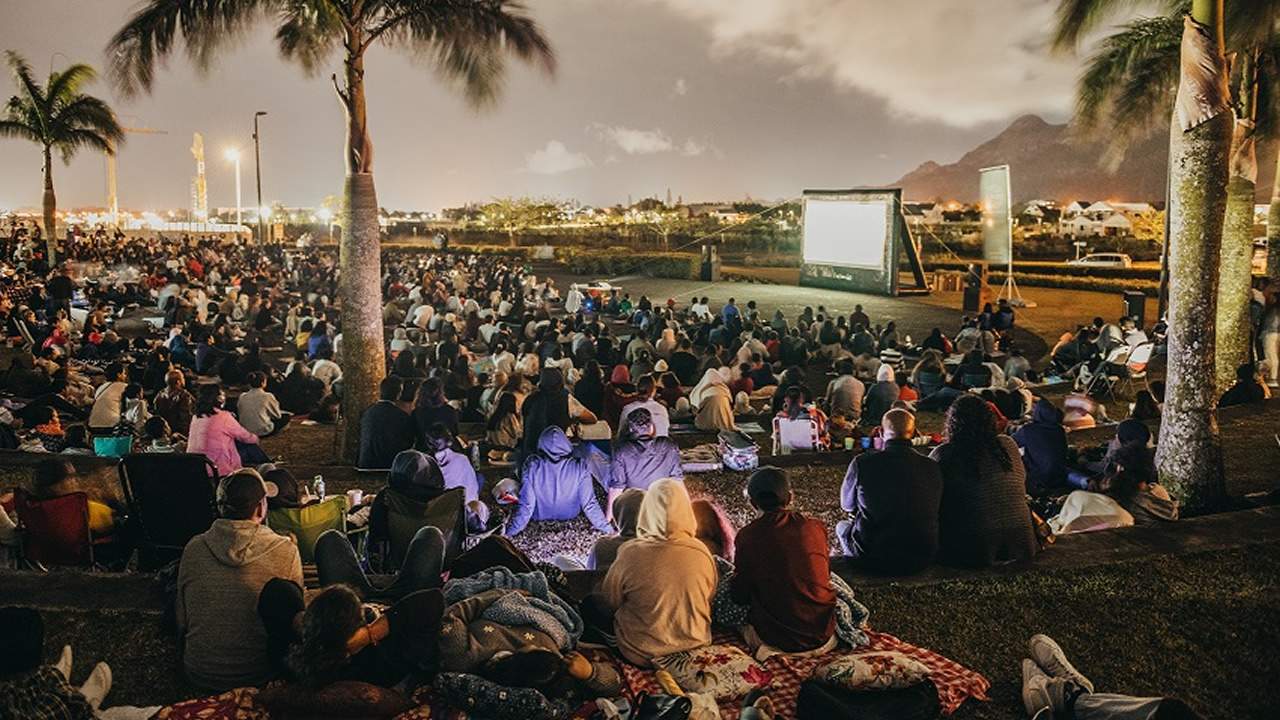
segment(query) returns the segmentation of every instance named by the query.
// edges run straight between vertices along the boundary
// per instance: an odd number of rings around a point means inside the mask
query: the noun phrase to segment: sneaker
[[[1043,634],[1036,634],[1030,638],[1028,645],[1029,655],[1044,672],[1053,677],[1068,680],[1091,693],[1094,689],[1093,683],[1070,663],[1061,647],[1051,638]]]
[[[89,677],[81,688],[81,692],[93,708],[97,710],[111,689],[112,683],[112,674],[108,665],[104,662],[99,662],[90,673]]]
[[[1034,717],[1046,708],[1054,708],[1047,684],[1050,678],[1040,668],[1033,659],[1024,659],[1022,665],[1022,696],[1025,710],[1029,716]]]

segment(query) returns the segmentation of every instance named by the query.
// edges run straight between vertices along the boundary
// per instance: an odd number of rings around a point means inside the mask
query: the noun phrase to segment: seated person
[[[1149,446],[1152,438],[1150,429],[1141,421],[1131,418],[1118,424],[1115,436],[1106,445],[1084,450],[1080,453],[1082,462],[1081,467],[1068,471],[1068,481],[1074,487],[1083,489],[1107,471],[1112,465],[1115,454],[1122,448],[1129,445]]]
[[[370,508],[369,523],[369,540],[371,544],[389,541],[391,530],[389,512],[387,502],[393,493],[415,502],[426,503],[441,495],[446,490],[444,478],[436,458],[415,450],[405,450],[396,455],[387,476],[387,485],[377,493]]]
[[[829,413],[842,415],[855,425],[860,421],[865,390],[864,384],[854,376],[853,361],[846,358],[838,361],[835,367],[836,376],[828,385],[826,392],[826,408]]]
[[[1067,487],[1067,457],[1068,443],[1060,412],[1048,399],[1040,398],[1034,408],[1031,422],[1024,425],[1013,434],[1013,439],[1023,451],[1022,461],[1026,471],[1026,493],[1036,498]]]
[[[778,417],[790,420],[809,419],[816,421],[820,449],[828,447],[830,442],[829,423],[826,414],[808,401],[808,390],[801,385],[793,385],[787,389],[786,396],[782,410],[778,413]]]
[[[282,412],[276,396],[266,390],[267,378],[265,373],[256,370],[248,373],[246,380],[249,388],[237,398],[236,411],[237,417],[243,427],[261,438],[269,437],[278,433],[288,425],[292,415]]]
[[[1146,525],[1164,521],[1178,520],[1179,514],[1179,505],[1159,483],[1152,451],[1143,444],[1132,443],[1121,447],[1112,457],[1111,466],[1096,487],[1109,495],[1133,516],[1134,525]]]
[[[989,403],[974,395],[962,395],[952,405],[946,414],[944,443],[933,450],[930,456],[942,466],[943,490],[939,513],[939,561],[954,565],[975,567],[988,566],[1032,557],[1039,550],[1025,496],[1026,486],[1025,471],[1015,441],[997,431],[996,415]]]
[[[69,683],[72,662],[71,647],[65,645],[57,665],[44,664],[45,627],[41,613],[28,607],[0,607],[0,626],[5,628],[7,650],[0,655],[0,718],[54,718],[70,720],[91,720],[97,716],[99,707],[111,687],[111,670],[104,661],[94,667],[85,683],[78,688]]]
[[[893,368],[888,365],[881,365],[877,372],[876,381],[867,391],[861,416],[861,424],[868,426],[874,426],[880,424],[884,414],[899,400],[900,391]]]
[[[818,520],[806,517],[792,509],[793,494],[785,472],[777,468],[767,467],[755,471],[749,478],[746,489],[751,505],[762,514],[739,531],[736,538],[736,570],[730,590],[733,602],[748,606],[748,625],[743,628],[744,638],[762,661],[772,652],[795,653],[815,651],[826,652],[835,647],[836,593],[831,585],[826,526]]]
[[[938,519],[943,485],[942,470],[934,460],[915,452],[911,441],[916,432],[914,415],[904,409],[893,409],[886,413],[880,426],[884,444],[883,452],[858,454],[849,465],[841,490],[841,507],[851,514],[850,519],[837,524],[836,533],[846,555],[853,557],[858,564],[876,572],[891,574],[908,574],[919,572],[933,563],[938,550]]]
[[[185,444],[181,437],[172,433],[167,421],[162,416],[154,415],[147,420],[144,429],[143,446],[138,452],[149,453],[180,453],[185,451]]]
[[[721,559],[731,564],[734,558],[736,535],[723,508],[712,500],[701,498],[692,502],[697,528],[695,536],[717,560],[718,567]]]
[[[626,426],[626,420],[633,411],[640,408],[646,409],[650,414],[653,426],[653,436],[661,438],[669,437],[669,428],[670,422],[667,408],[656,399],[657,389],[657,383],[652,375],[647,375],[640,378],[636,384],[636,395],[633,401],[624,406],[619,417],[618,435],[621,435]]]
[[[1256,364],[1248,363],[1239,367],[1236,372],[1236,381],[1222,396],[1218,404],[1219,408],[1264,401],[1263,400],[1270,398],[1270,392],[1266,384],[1260,380],[1260,376]]]
[[[45,500],[60,497],[81,491],[78,472],[70,461],[60,458],[49,458],[38,461],[34,469],[31,495],[38,500]],[[97,537],[112,535],[116,529],[116,518],[113,509],[100,501],[88,499],[90,531]]]
[[[440,467],[446,489],[458,487],[463,488],[467,509],[467,521],[469,527],[481,533],[487,524],[489,516],[488,506],[479,500],[479,492],[484,482],[483,477],[477,474],[468,455],[460,451],[461,445],[457,439],[443,423],[435,423],[428,429],[425,441],[427,451],[435,458]]]
[[[632,488],[623,490],[611,503],[612,520],[618,529],[618,534],[599,538],[593,546],[587,560],[587,569],[598,570],[607,570],[616,557],[617,552],[622,544],[636,537],[639,510],[646,491]]]
[[[574,456],[574,449],[564,431],[553,424],[544,430],[539,438],[536,452],[528,457],[523,466],[520,477],[521,483],[518,506],[507,529],[508,536],[515,536],[524,529],[530,520],[568,520],[584,513],[597,532],[608,533],[611,528],[595,496],[592,476],[586,461]]]
[[[655,482],[645,494],[638,516],[637,538],[622,545],[604,580],[601,594],[591,595],[583,603],[583,620],[598,630],[615,634],[619,650],[626,660],[640,667],[650,667],[653,658],[705,646],[711,642],[711,602],[718,580],[716,566],[708,550],[695,536],[697,526],[689,496],[681,480],[664,479]]]
[[[357,467],[364,469],[376,469],[389,468],[397,454],[414,446],[418,430],[411,416],[396,403],[403,390],[403,382],[400,377],[393,375],[382,380],[379,387],[379,401],[367,409],[360,417],[360,437]]]
[[[720,370],[715,368],[706,370],[702,379],[690,392],[689,400],[696,413],[694,423],[697,429],[707,431],[716,431],[736,428],[733,412],[733,398]]]
[[[615,498],[628,488],[647,489],[654,481],[664,478],[683,478],[679,449],[674,441],[664,436],[656,436],[655,424],[647,408],[639,406],[626,415],[622,436],[615,445],[612,459],[608,493],[607,506],[611,507]],[[606,516],[612,520],[611,513]]]
[[[219,517],[208,530],[187,543],[180,563],[175,604],[176,622],[183,639],[183,664],[188,680],[199,688],[220,693],[233,688],[260,685],[276,676],[275,661],[268,654],[268,635],[272,633],[258,613],[259,596],[266,584],[276,577],[301,587],[303,583],[301,560],[295,542],[263,527],[270,489],[255,470],[239,469],[221,482],[217,493]]]

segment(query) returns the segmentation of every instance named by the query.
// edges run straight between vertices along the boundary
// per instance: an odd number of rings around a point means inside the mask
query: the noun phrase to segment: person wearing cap
[[[858,564],[877,572],[889,574],[912,574],[934,563],[938,548],[938,522],[943,483],[942,468],[933,460],[914,451],[911,441],[915,434],[915,418],[908,410],[894,409],[884,414],[881,426],[884,448],[881,452],[860,454],[850,463],[841,490],[841,506],[851,517],[837,524],[836,533],[846,555],[853,557]]]
[[[635,410],[643,408],[649,412],[653,427],[653,437],[668,438],[670,422],[667,408],[655,399],[657,383],[652,374],[640,377],[636,384],[636,390],[635,399],[623,407],[621,412],[618,433],[620,437],[626,425],[625,421]]]
[[[277,676],[277,659],[268,656],[268,635],[274,633],[258,614],[258,598],[264,586],[275,577],[303,586],[302,563],[295,542],[270,530],[264,523],[268,499],[278,491],[255,470],[242,468],[221,480],[217,496],[219,517],[208,530],[189,541],[182,552],[175,603],[176,621],[184,640],[183,664],[188,680],[202,689],[221,693],[232,688],[261,685]]]
[[[736,572],[731,582],[730,592],[735,603],[749,606],[748,624],[742,632],[752,650],[794,653],[832,649],[835,643],[836,595],[831,583],[826,527],[820,520],[806,517],[792,509],[793,494],[785,471],[774,467],[765,467],[754,472],[748,480],[746,492],[752,506],[762,514],[738,532],[735,541]]]
[[[625,421],[622,434],[615,446],[612,459],[606,507],[611,509],[615,499],[625,490],[631,488],[645,490],[655,481],[664,478],[683,479],[683,474],[678,445],[668,437],[656,435],[656,418],[644,407],[638,407],[624,415]],[[612,513],[607,515],[612,521]]]

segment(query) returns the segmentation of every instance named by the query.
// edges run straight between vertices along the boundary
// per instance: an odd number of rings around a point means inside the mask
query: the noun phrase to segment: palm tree
[[[1113,122],[1129,120],[1128,134],[1146,117],[1153,123],[1173,115],[1170,145],[1169,238],[1170,294],[1167,387],[1157,462],[1161,479],[1180,497],[1189,509],[1202,509],[1215,503],[1223,493],[1221,446],[1215,414],[1218,387],[1215,381],[1218,297],[1233,125],[1225,56],[1224,27],[1229,21],[1235,38],[1250,35],[1238,24],[1241,18],[1257,10],[1259,3],[1232,2],[1232,16],[1224,18],[1224,0],[1174,0],[1164,4],[1171,14],[1190,10],[1186,19],[1154,18],[1133,22],[1103,43],[1101,52],[1091,60],[1082,78],[1078,101],[1086,121],[1105,116]],[[1102,0],[1061,0],[1055,42],[1059,48],[1072,46],[1124,4]],[[1197,47],[1209,71],[1199,84],[1187,68]],[[1133,92],[1133,106],[1121,90]],[[1195,97],[1204,101],[1196,108]]]
[[[13,76],[18,93],[9,99],[0,118],[0,135],[25,139],[40,145],[43,150],[43,221],[49,264],[56,263],[56,197],[53,183],[52,160],[55,149],[66,165],[77,151],[86,147],[114,155],[114,146],[123,141],[123,133],[110,108],[100,99],[81,93],[81,88],[96,78],[96,71],[89,65],[75,63],[62,72],[51,72],[44,87],[39,84],[26,60],[15,52],[6,50],[5,58]]]
[[[386,372],[380,294],[380,232],[365,91],[365,55],[377,44],[403,49],[428,60],[439,77],[456,86],[474,108],[492,104],[500,94],[508,55],[553,73],[555,57],[545,36],[520,4],[506,0],[146,0],[109,44],[112,78],[128,94],[152,90],[156,65],[173,51],[180,36],[190,59],[201,69],[211,66],[219,50],[261,20],[272,21],[281,57],[299,63],[310,75],[319,75],[336,53],[342,57],[342,73],[331,78],[346,117],[345,178],[340,260],[340,290],[344,377],[343,411],[347,421],[345,454],[352,458],[359,439],[356,417],[378,399],[377,386]]]
[[[1280,3],[1275,0],[1233,0],[1226,5],[1223,25],[1227,48],[1237,58],[1232,74],[1236,128],[1233,141],[1229,199],[1219,270],[1215,374],[1219,390],[1234,381],[1236,368],[1250,359],[1251,333],[1248,310],[1252,266],[1253,206],[1256,188],[1255,139],[1275,137],[1280,118],[1275,89],[1280,80],[1275,57],[1280,49]],[[1086,130],[1105,126],[1111,137],[1109,160],[1116,166],[1133,141],[1147,136],[1171,111],[1178,78],[1182,24],[1179,15],[1192,9],[1191,0],[1167,0],[1161,4],[1168,15],[1138,19],[1103,40],[1080,79],[1077,96],[1077,119]],[[1101,0],[1064,0],[1059,6],[1059,24],[1054,39],[1059,48],[1075,44],[1081,36],[1118,10],[1118,3]],[[1269,273],[1280,282],[1280,237],[1268,261]],[[1272,211],[1279,220],[1269,226],[1269,232],[1280,236],[1280,185],[1275,188]]]

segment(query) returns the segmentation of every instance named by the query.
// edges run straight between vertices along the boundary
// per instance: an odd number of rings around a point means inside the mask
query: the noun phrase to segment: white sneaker
[[[72,650],[71,645],[64,645],[59,659],[54,666],[62,675],[64,679],[69,681],[70,677],[70,673],[73,665]]]
[[[1051,638],[1043,634],[1036,634],[1030,638],[1028,645],[1029,655],[1044,672],[1053,677],[1068,680],[1091,693],[1095,690],[1093,683],[1070,663],[1061,647]]]
[[[1024,659],[1022,665],[1022,696],[1025,709],[1029,717],[1034,717],[1046,708],[1053,709],[1053,703],[1047,685],[1049,678],[1039,667],[1034,660]]]
[[[104,662],[99,662],[93,669],[85,683],[81,687],[80,691],[96,712],[110,690],[112,685],[112,674],[108,665]]]

